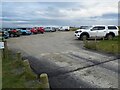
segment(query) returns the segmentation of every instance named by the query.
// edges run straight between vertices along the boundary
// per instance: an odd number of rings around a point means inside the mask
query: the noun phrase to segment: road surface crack
[[[54,74],[52,77],[55,77],[66,74],[78,71],[88,68],[92,67],[103,64],[109,62],[118,60],[115,58],[113,59],[102,62],[99,62],[94,64],[94,63],[91,65],[89,65],[82,67],[72,70],[61,73]],[[53,73],[52,71],[51,73]]]

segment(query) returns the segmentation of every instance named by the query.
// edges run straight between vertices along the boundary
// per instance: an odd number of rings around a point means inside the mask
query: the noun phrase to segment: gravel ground
[[[21,51],[24,58],[30,59],[29,60],[32,68],[37,74],[46,73],[47,73],[49,77],[50,86],[53,88],[118,88],[118,72],[120,72],[118,69],[118,59],[113,55],[107,55],[100,53],[95,52],[86,50],[83,47],[83,42],[79,40],[76,39],[73,34],[75,32],[69,31],[71,32],[49,32],[44,34],[40,34],[28,36],[24,36],[17,38],[12,38],[8,39],[8,44],[9,48],[15,51]]]

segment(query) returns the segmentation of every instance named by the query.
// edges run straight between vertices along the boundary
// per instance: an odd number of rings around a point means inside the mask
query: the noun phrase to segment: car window
[[[46,27],[45,29],[50,29],[50,27]]]
[[[92,30],[104,30],[105,28],[105,26],[96,26],[95,28],[94,26]]]
[[[108,26],[108,29],[117,29],[117,27],[115,26]]]

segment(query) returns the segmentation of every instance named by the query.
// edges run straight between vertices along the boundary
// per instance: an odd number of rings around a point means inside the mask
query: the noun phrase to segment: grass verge
[[[79,28],[70,28],[70,31],[75,31]]]
[[[2,88],[20,88],[25,87],[23,83],[25,82],[24,78],[22,74],[23,73],[21,73],[17,74],[19,73],[16,73],[20,71],[16,69],[20,68],[19,69],[21,68],[22,69],[21,65],[20,67],[20,63],[18,63],[16,59],[10,52],[9,50],[8,53],[9,51],[8,56],[8,58],[3,58],[2,61],[2,77],[3,75],[2,80]]]
[[[24,65],[22,64],[22,60],[20,61],[17,60],[16,55],[12,54],[12,52],[10,51],[8,51],[8,58],[3,58],[2,61],[2,87],[3,89],[1,90],[3,90],[7,88],[35,88],[40,87],[40,85],[37,79],[35,80],[36,79],[26,80],[25,78]]]
[[[109,53],[110,53],[114,54],[112,53],[117,54],[119,53],[120,55],[120,36],[118,37],[116,37],[112,40],[100,40],[96,42],[94,41],[88,41],[84,44],[84,48],[85,47],[88,49],[90,49],[104,52]]]

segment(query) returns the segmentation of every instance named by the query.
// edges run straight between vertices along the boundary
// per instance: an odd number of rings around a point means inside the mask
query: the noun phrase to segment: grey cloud
[[[20,25],[26,24],[37,25],[68,25],[75,26],[87,24],[87,25],[94,24],[104,24],[108,23],[113,24],[117,24],[115,20],[117,20],[117,14],[114,14],[110,13],[107,15],[98,16],[94,17],[94,16],[89,18],[85,17],[87,18],[76,17],[78,18],[68,18],[66,19],[67,16],[66,13],[61,13],[60,11],[61,9],[69,11],[70,10],[74,12],[74,11],[78,11],[83,9],[84,8],[85,8],[84,4],[76,2],[60,2],[62,3],[55,2],[51,2],[51,3],[47,2],[43,2],[29,3],[31,2],[24,3],[26,2],[22,3],[22,2],[20,3],[16,2],[18,3],[13,2],[11,3],[6,2],[2,4],[2,20],[7,22],[3,22],[3,26],[15,26],[13,27]],[[74,15],[74,13],[69,14],[72,15]],[[62,18],[63,18],[64,16],[64,19],[59,19]],[[100,20],[98,23],[98,19]],[[113,21],[111,20],[112,18],[113,20]],[[94,11],[93,13],[95,13]],[[10,25],[7,25],[8,24]]]

